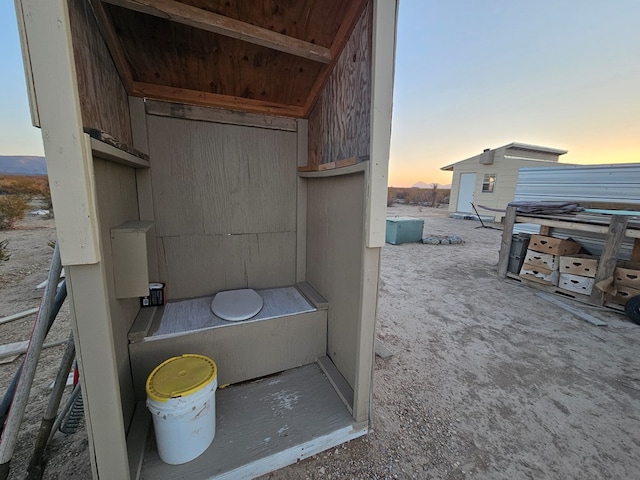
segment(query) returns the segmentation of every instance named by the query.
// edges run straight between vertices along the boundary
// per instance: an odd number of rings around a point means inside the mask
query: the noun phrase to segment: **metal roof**
[[[566,154],[568,150],[559,149],[517,142],[512,142],[506,145],[492,149],[488,149],[478,154],[460,161],[441,167],[440,170],[445,171],[452,171],[455,165],[478,158],[487,151],[495,151],[503,149],[506,152],[510,150],[517,150],[521,152],[543,153],[561,155]],[[516,158],[545,163],[555,163],[555,160],[532,159],[515,155],[509,155],[505,154],[505,158]]]
[[[553,167],[538,167],[534,168],[524,167],[519,170],[519,175],[516,187],[515,200],[535,201],[546,200],[561,200],[581,202],[618,203],[635,204],[640,205],[640,162],[631,164],[583,165],[557,165]]]

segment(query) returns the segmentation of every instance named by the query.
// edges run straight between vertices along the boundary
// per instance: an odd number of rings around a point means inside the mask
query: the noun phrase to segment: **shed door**
[[[457,206],[457,212],[472,212],[471,202],[473,202],[473,197],[476,181],[476,173],[463,173],[460,177]]]

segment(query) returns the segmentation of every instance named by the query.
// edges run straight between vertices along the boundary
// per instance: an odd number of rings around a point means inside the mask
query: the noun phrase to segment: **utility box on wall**
[[[128,221],[121,225],[111,229],[111,245],[112,249],[115,291],[115,296],[119,299],[145,296],[149,294],[148,253],[149,234],[154,222],[142,221]]]
[[[410,217],[395,217],[386,219],[386,243],[388,243],[396,245],[404,243],[416,243],[421,241],[423,232],[424,220]]]

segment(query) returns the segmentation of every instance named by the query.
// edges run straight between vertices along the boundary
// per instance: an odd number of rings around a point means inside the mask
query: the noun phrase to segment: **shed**
[[[42,131],[61,254],[70,293],[73,330],[78,353],[93,473],[95,479],[253,478],[367,433],[370,422],[375,319],[380,252],[385,240],[386,199],[397,10],[397,0],[263,0],[256,2],[212,0],[15,0],[33,121]],[[145,379],[151,369],[169,356],[183,353],[207,354],[218,364],[218,382],[231,385],[217,393],[218,429],[212,446],[194,461],[175,467],[159,461],[145,403]],[[216,291],[255,288],[271,307],[263,316],[230,325],[210,323],[206,306]],[[167,305],[141,309],[140,296],[148,292],[149,281],[165,283]]]
[[[482,216],[493,216],[496,222],[503,218],[508,202],[513,201],[518,176],[518,172],[521,167],[546,167],[561,166],[558,162],[559,156],[568,152],[559,149],[514,142],[494,149],[485,149],[482,153],[446,166],[442,166],[440,170],[453,172],[449,209],[450,214],[460,213],[464,214],[473,213],[472,202]]]

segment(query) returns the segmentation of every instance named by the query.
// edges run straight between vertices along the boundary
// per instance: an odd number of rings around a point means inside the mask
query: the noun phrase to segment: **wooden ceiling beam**
[[[173,0],[103,0],[103,2],[162,18],[200,29],[262,46],[279,51],[327,64],[332,61],[332,53],[328,48],[288,36],[199,8]]]
[[[99,28],[100,32],[111,55],[112,59],[120,77],[126,92],[131,95],[133,80],[130,66],[112,23],[100,0],[89,0],[90,6],[93,12]]]
[[[187,104],[222,108],[235,111],[247,112],[297,118],[303,118],[303,111],[302,107],[280,104],[240,97],[219,94],[140,82],[133,82],[132,95]]]

